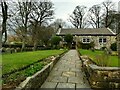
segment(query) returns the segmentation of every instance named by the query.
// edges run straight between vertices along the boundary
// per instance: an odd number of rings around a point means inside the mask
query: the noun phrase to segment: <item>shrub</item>
[[[59,36],[55,36],[51,38],[51,43],[53,46],[53,48],[58,48],[58,46],[61,40],[62,40]]]
[[[101,50],[105,50],[107,48],[105,47],[101,47]]]
[[[11,52],[11,49],[10,48],[6,48],[6,52],[9,53]]]
[[[3,47],[1,48],[2,52],[5,52],[6,50],[7,49]]]
[[[116,42],[112,44],[111,45],[110,47],[113,51],[117,51],[117,43]]]
[[[20,52],[21,50],[22,49],[18,47],[17,49],[16,47],[16,52]]]
[[[94,42],[89,43],[85,43],[79,42],[79,47],[83,49],[89,49],[94,48]]]

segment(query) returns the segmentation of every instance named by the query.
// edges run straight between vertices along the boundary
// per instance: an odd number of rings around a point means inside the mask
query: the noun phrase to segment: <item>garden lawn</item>
[[[96,60],[96,56],[104,53],[102,52],[104,51],[97,51],[97,50],[93,52],[94,51],[89,50],[79,49],[79,51],[82,55],[86,55],[90,58],[96,63],[98,64]],[[120,67],[120,63],[119,65],[120,60],[118,63],[118,56],[109,56],[108,62],[108,66],[116,67]]]
[[[2,73],[4,74],[8,72],[12,71],[16,69],[18,69],[25,66],[35,62],[42,59],[52,55],[55,55],[63,53],[65,50],[43,50],[41,51],[27,52],[16,53],[10,54],[3,54],[2,57],[2,61],[3,71],[2,69],[3,72]]]

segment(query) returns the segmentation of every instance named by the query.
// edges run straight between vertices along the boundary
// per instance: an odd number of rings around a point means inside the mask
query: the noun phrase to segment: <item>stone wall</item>
[[[116,36],[76,36],[77,38],[76,37],[77,41],[78,42],[82,42],[82,38],[85,37],[89,37],[91,42],[94,42],[95,46],[95,49],[99,49],[103,47],[105,47],[110,48],[111,44],[115,42],[116,41],[115,37],[116,39]],[[99,38],[101,37],[105,37],[107,41],[106,43],[99,43]]]
[[[92,88],[109,88],[116,89],[114,88],[120,89],[120,67],[103,67],[95,65],[87,56],[83,56],[79,57],[81,58],[83,65],[83,70],[85,71],[86,75],[87,78]]]
[[[26,78],[26,80],[25,80],[21,83],[20,84],[15,90],[38,90],[40,87],[44,82],[47,78],[54,65],[56,64],[60,57],[64,55],[64,53],[67,53],[65,52],[59,55],[57,55],[57,56],[52,58],[52,62],[51,62],[47,65],[41,70],[34,74],[33,76]]]

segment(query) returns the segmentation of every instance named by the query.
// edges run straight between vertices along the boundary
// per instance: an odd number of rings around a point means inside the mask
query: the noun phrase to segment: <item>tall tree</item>
[[[114,11],[114,3],[112,1],[108,0],[104,2],[102,2],[104,13],[104,19],[103,17],[104,21],[104,25],[106,28],[110,26],[113,21],[113,20],[112,16],[110,19],[109,17],[112,11]]]
[[[33,30],[34,44],[34,49],[32,50],[36,50],[37,48],[37,47],[39,40],[38,35],[39,37],[39,33],[38,33],[40,29],[39,30],[39,26],[41,26],[47,23],[47,21],[53,19],[53,13],[54,15],[53,7],[53,3],[49,1],[50,2],[42,1],[44,2],[39,1],[41,2],[34,2],[32,10],[32,13],[30,15],[30,21],[34,28]]]
[[[109,28],[115,32],[116,32],[116,31],[118,27],[118,19],[116,15],[117,11],[110,11],[109,14],[108,19],[112,21],[111,22],[109,26]]]
[[[26,42],[28,40],[26,40],[28,32],[29,20],[29,16],[31,12],[32,4],[33,3],[28,0],[24,1],[26,2],[19,2],[15,3],[15,10],[12,11],[12,14],[15,15],[11,18],[9,26],[11,27],[9,28],[12,28],[16,34],[20,36],[22,39],[22,47],[21,51],[24,51]]]
[[[89,23],[94,27],[92,28],[100,28],[101,14],[101,6],[99,5],[93,5],[89,10],[89,14],[88,15],[89,19]]]
[[[85,26],[85,16],[86,10],[86,6],[76,6],[76,7],[73,12],[71,16],[70,14],[70,21],[75,27],[76,28],[84,28]]]
[[[43,29],[43,34],[42,32],[41,40],[45,46],[49,46],[49,42],[51,37],[52,37],[54,33],[54,29],[51,27],[45,27],[45,29]]]
[[[7,34],[6,25],[8,17],[8,6],[5,0],[3,0],[1,1],[2,13],[2,38],[4,33],[5,37],[3,44],[4,43],[7,41]]]
[[[23,28],[22,36],[23,38],[22,51],[25,49],[25,45],[27,33],[28,24],[29,16],[31,12],[31,8],[32,6],[31,2],[26,2],[28,1],[24,2],[18,2],[19,14],[22,21],[21,24],[22,22],[22,28],[23,26],[22,30]]]

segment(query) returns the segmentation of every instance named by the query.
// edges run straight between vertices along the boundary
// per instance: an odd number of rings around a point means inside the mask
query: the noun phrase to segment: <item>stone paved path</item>
[[[87,81],[84,76],[86,76],[83,74],[85,73],[81,71],[81,61],[80,61],[76,50],[71,50],[68,52],[59,60],[50,73],[50,74],[46,80],[41,87],[42,88],[55,88],[53,89],[62,88],[75,88],[73,89],[80,88],[89,88],[90,90],[90,87]]]

